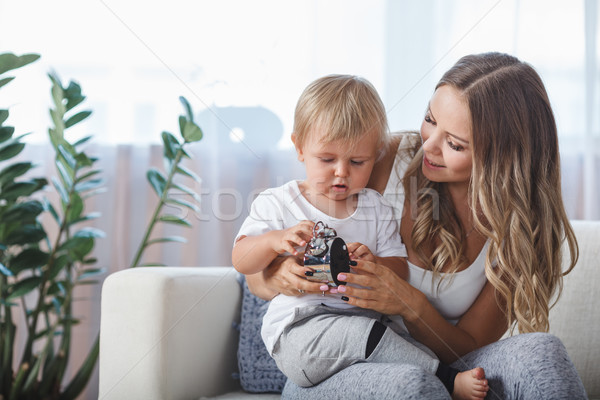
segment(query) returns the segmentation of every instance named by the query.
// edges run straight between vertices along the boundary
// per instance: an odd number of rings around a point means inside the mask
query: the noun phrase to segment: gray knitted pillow
[[[278,368],[275,362],[269,354],[260,335],[262,320],[269,303],[255,296],[249,291],[246,280],[242,278],[243,297],[242,302],[239,344],[238,351],[238,362],[240,382],[243,389],[249,392],[272,392],[281,393],[287,379]]]

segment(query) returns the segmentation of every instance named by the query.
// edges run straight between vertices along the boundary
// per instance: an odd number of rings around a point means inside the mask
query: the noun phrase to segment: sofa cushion
[[[238,357],[240,384],[245,391],[258,393],[271,392],[281,393],[287,379],[277,367],[275,362],[268,352],[262,340],[260,333],[263,317],[266,312],[269,303],[255,296],[249,291],[246,281],[242,276],[241,281],[243,290]]]

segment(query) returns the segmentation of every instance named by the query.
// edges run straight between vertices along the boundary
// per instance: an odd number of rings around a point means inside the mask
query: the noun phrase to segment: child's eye
[[[357,161],[351,160],[351,164],[354,165],[359,166],[364,164],[364,161]]]
[[[464,148],[462,146],[454,144],[451,140],[447,140],[448,146],[452,149],[456,151],[462,151]]]
[[[334,160],[331,158],[320,158],[320,161],[327,163],[331,162]]]

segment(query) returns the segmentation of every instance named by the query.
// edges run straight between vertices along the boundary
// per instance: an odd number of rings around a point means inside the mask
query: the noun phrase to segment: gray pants
[[[525,399],[529,400],[564,399],[587,399],[583,385],[561,341],[553,335],[543,333],[519,334],[489,345],[468,354],[451,365],[459,370],[467,370],[480,366],[484,368],[490,387],[487,399]],[[406,400],[413,399],[450,399],[450,395],[438,378],[423,369],[410,365],[393,363],[385,364],[368,364],[362,363],[350,366],[316,386],[309,388],[302,388],[288,380],[282,394],[282,399],[306,399],[321,398],[330,400],[343,399],[383,400],[388,399]]]
[[[356,309],[341,310],[324,306],[296,308],[294,321],[286,327],[274,348],[273,355],[278,367],[292,382],[302,387],[309,387],[317,384],[351,365],[362,362],[375,363],[397,363],[414,365],[434,375],[439,363],[437,357],[427,348],[414,340],[407,334],[402,332],[398,333],[391,329],[387,329],[372,353],[366,359],[365,355],[368,337],[375,322],[379,321],[385,324],[386,318],[380,314],[370,310]]]

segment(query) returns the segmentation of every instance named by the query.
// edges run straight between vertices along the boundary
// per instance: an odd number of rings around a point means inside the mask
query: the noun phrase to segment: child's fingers
[[[351,254],[355,252],[362,244],[358,242],[356,242],[346,243],[348,251]]]

